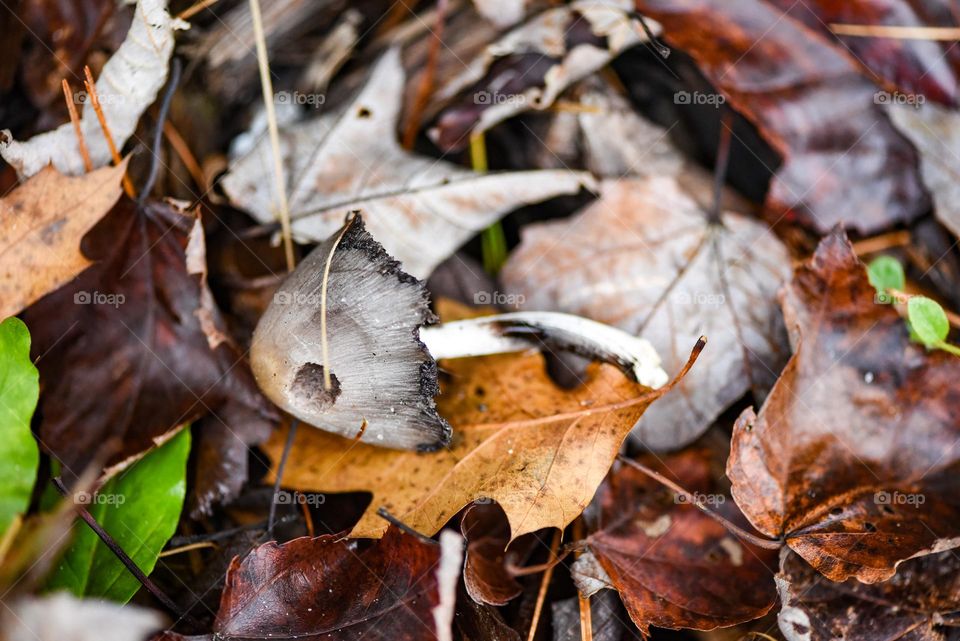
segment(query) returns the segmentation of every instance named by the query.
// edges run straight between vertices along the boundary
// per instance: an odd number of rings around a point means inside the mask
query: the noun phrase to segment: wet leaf
[[[32,305],[24,314],[34,338],[33,354],[37,356],[43,390],[38,434],[42,446],[63,464],[65,477],[73,478],[101,451],[115,464],[150,448],[156,440],[187,422],[209,415],[230,428],[241,445],[265,438],[272,415],[236,348],[227,342],[211,348],[210,326],[224,327],[199,274],[187,262],[191,235],[200,230],[199,220],[168,205],[149,202],[141,208],[125,197],[88,236],[84,255],[97,262],[70,283]],[[218,473],[219,469],[207,466],[200,474]]]
[[[785,539],[786,544],[832,581],[853,577],[868,583],[888,579],[902,560],[960,545],[960,489],[957,471],[960,464],[960,422],[957,418],[960,359],[912,343],[905,323],[891,305],[877,304],[866,271],[841,230],[822,240],[814,257],[796,270],[792,282],[783,290],[782,305],[795,353],[758,415],[746,409],[735,424],[728,470],[735,500],[755,527],[768,536]]]
[[[348,212],[361,210],[370,233],[416,277],[423,278],[477,232],[519,206],[578,191],[593,184],[589,174],[565,171],[532,171],[480,174],[441,160],[409,154],[397,143],[395,130],[402,99],[404,76],[397,49],[389,51],[377,64],[363,90],[343,112],[298,124],[281,131],[290,211],[294,236],[312,242],[321,242],[341,227]],[[265,224],[274,223],[277,210],[274,182],[262,180],[273,168],[270,143],[264,135],[250,154],[234,161],[222,183],[232,202]]]
[[[392,527],[380,541],[365,545],[333,535],[299,538],[283,544],[271,542],[256,548],[243,558],[235,558],[230,567],[214,629],[217,635],[230,638],[323,639],[330,641],[363,639],[390,641],[436,641],[437,630],[432,611],[440,599],[436,574],[440,556],[440,547],[427,544]]]
[[[566,527],[588,504],[631,427],[648,406],[668,388],[652,391],[625,378],[616,368],[607,365],[593,366],[584,385],[572,390],[562,390],[546,376],[542,355],[530,353],[441,361],[441,369],[449,373],[449,382],[442,386],[437,402],[439,411],[453,426],[453,441],[449,447],[433,453],[400,452],[363,444],[316,430],[302,429],[297,433],[283,477],[283,485],[306,491],[329,492],[372,491],[372,502],[351,536],[380,536],[387,526],[375,513],[380,506],[418,531],[433,534],[464,506],[479,498],[496,500],[507,514],[512,538],[547,527]],[[285,430],[281,430],[263,446],[276,465],[284,444]]]
[[[37,403],[39,389],[37,369],[30,360],[30,334],[23,322],[15,318],[8,318],[0,324],[0,539],[4,535],[14,519],[25,512],[29,504],[39,465],[39,450],[30,428],[30,422]]]
[[[659,449],[675,448],[696,439],[724,409],[752,389],[763,394],[786,358],[781,318],[773,299],[780,284],[788,275],[789,258],[785,248],[766,227],[735,213],[724,213],[721,224],[711,224],[697,202],[670,177],[603,182],[601,199],[570,219],[529,226],[523,230],[522,242],[503,270],[502,279],[509,292],[522,296],[527,309],[563,311],[613,325],[653,343],[667,371],[676,371],[685,360],[688,348],[702,334],[710,340],[698,364],[674,391],[647,411],[633,434],[647,446]]]
[[[728,532],[721,524],[635,468],[625,466],[611,473],[595,498],[599,513],[586,542],[588,551],[573,566],[574,580],[589,593],[606,586],[618,591],[634,623],[646,635],[651,625],[673,629],[688,628],[703,630],[734,625],[763,616],[777,600],[773,578],[777,552],[750,545]],[[687,450],[659,461],[650,456],[642,462],[667,475],[713,511],[735,522],[744,520],[736,506],[722,494],[711,477],[709,456],[704,450]]]
[[[925,212],[929,202],[916,167],[916,152],[891,124],[876,98],[878,87],[865,77],[849,52],[785,14],[766,0],[637,0],[638,10],[662,23],[664,40],[692,56],[706,77],[725,95],[732,107],[754,123],[767,143],[783,158],[768,192],[765,205],[772,219],[796,219],[824,234],[839,222],[863,233],[876,232],[899,222],[909,222]]]
[[[176,529],[186,492],[186,464],[190,449],[190,430],[184,427],[180,433],[139,460],[129,469],[108,481],[94,494],[87,493],[75,495],[77,499],[141,569],[148,575],[152,571],[161,551]],[[74,526],[73,541],[60,559],[47,585],[49,590],[68,590],[78,596],[97,597],[125,603],[141,588],[140,583],[123,565],[115,555],[84,522],[78,520]]]
[[[869,263],[867,269],[869,281],[874,287],[878,295],[885,295],[889,289],[894,289],[900,291],[904,291],[906,282],[905,275],[903,268],[899,261],[892,257],[888,256],[879,256]]]
[[[780,629],[788,641],[825,641],[842,638],[846,641],[944,641],[955,636],[960,625],[960,557],[950,551],[905,561],[888,581],[867,585],[852,578],[840,584],[827,581],[798,556],[785,550],[781,560],[781,569],[777,579],[782,605],[778,618]]]
[[[77,178],[66,177],[48,166],[0,201],[0,224],[3,230],[0,241],[0,318],[15,314],[44,295],[66,283],[92,263],[80,251],[81,238],[116,204],[121,192],[120,180],[127,166],[125,162],[119,166],[103,168]]]

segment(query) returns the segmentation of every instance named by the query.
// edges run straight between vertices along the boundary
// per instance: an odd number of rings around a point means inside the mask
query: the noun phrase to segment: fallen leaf
[[[507,567],[508,558],[514,565],[521,566],[531,552],[536,541],[532,536],[516,541],[508,553],[507,548],[510,541],[510,527],[502,509],[494,504],[477,504],[470,507],[464,512],[461,523],[461,531],[467,542],[467,548],[463,574],[465,589],[474,602],[502,606],[521,594],[523,588]]]
[[[841,229],[822,240],[813,258],[796,270],[792,281],[782,292],[782,305],[795,353],[757,416],[748,407],[735,424],[727,469],[735,500],[754,526],[768,536],[781,539],[822,574],[837,582],[852,577],[870,583],[889,579],[904,559],[960,546],[960,488],[957,471],[960,460],[959,380],[960,358],[938,351],[929,352],[911,340],[906,325],[892,306],[875,301],[875,291],[862,264]]]
[[[10,526],[29,506],[39,464],[39,451],[29,425],[37,403],[39,389],[37,369],[30,360],[30,335],[28,329],[19,319],[9,318],[0,323],[0,540],[4,536]]]
[[[960,143],[960,116],[953,110],[944,108],[934,104],[927,104],[919,108],[909,105],[888,105],[887,112],[900,132],[912,141],[919,151],[923,181],[933,196],[935,216],[955,235],[960,237]]]
[[[849,53],[784,13],[766,0],[638,0],[636,9],[662,23],[664,40],[692,56],[701,70],[739,112],[754,123],[767,143],[784,159],[770,186],[765,205],[772,219],[794,218],[824,234],[839,222],[866,235],[918,217],[928,209],[929,199],[920,181],[915,151],[892,125],[877,102],[877,86],[862,75],[860,68]]]
[[[798,556],[784,549],[777,581],[782,604],[778,619],[779,627],[788,641],[830,641],[841,638],[847,641],[944,641],[956,637],[960,622],[960,557],[950,551],[905,561],[888,581],[867,585],[852,578],[842,583],[827,581]]]
[[[165,204],[148,202],[142,208],[124,197],[108,216],[86,237],[85,255],[96,262],[73,281],[33,304],[23,315],[32,335],[42,386],[38,435],[42,447],[62,463],[67,479],[79,474],[100,452],[113,455],[108,463],[116,463],[151,448],[157,439],[188,422],[210,414],[249,443],[265,438],[275,412],[260,394],[239,352],[226,342],[211,350],[199,313],[204,310],[201,277],[188,272],[186,254],[191,232],[200,221]],[[223,327],[218,314],[214,322]],[[200,473],[215,472],[208,467]]]
[[[169,60],[174,48],[174,30],[188,28],[188,24],[167,14],[167,0],[139,0],[125,41],[107,62],[96,82],[96,90],[110,131],[117,148],[121,148],[133,134],[142,114],[155,100],[167,77]],[[6,140],[0,143],[0,155],[24,178],[32,176],[51,163],[62,174],[79,175],[85,171],[73,123],[67,122],[52,131],[37,135],[25,142],[14,141],[8,130],[2,133]],[[84,102],[80,120],[81,128],[94,168],[102,167],[111,161],[112,156],[91,101]]]
[[[343,112],[302,123],[281,131],[281,151],[286,167],[288,201],[294,236],[309,242],[322,242],[339,228],[349,212],[360,210],[373,237],[383,244],[388,253],[400,260],[404,270],[419,278],[426,278],[435,266],[454,253],[470,237],[520,205],[537,202],[593,186],[588,173],[564,171],[532,171],[480,174],[439,159],[414,155],[401,149],[394,134],[404,89],[404,76],[397,49],[391,49],[377,64],[363,90]],[[277,209],[274,182],[263,179],[273,168],[271,147],[265,135],[249,154],[234,161],[222,184],[233,203],[266,224],[275,222]]]
[[[635,625],[647,636],[651,625],[673,629],[688,628],[706,630],[739,624],[763,616],[777,600],[773,577],[777,552],[750,545],[728,532],[724,526],[635,468],[624,466],[612,472],[595,497],[598,515],[585,544],[590,552],[581,556],[572,567],[575,582],[589,587],[589,593],[604,585],[618,591]],[[708,508],[736,523],[743,520],[738,508],[722,494],[711,477],[709,453],[690,449],[661,460],[649,457],[643,462],[672,478]]]
[[[451,376],[437,400],[439,412],[454,425],[453,442],[445,449],[430,453],[393,451],[348,440],[317,430],[298,430],[284,473],[282,485],[306,491],[329,492],[372,491],[373,502],[350,534],[356,537],[380,537],[387,526],[375,513],[381,506],[415,530],[432,535],[462,508],[480,497],[497,501],[508,517],[512,538],[547,527],[564,528],[584,509],[612,463],[629,429],[650,403],[661,396],[669,386],[653,391],[630,381],[610,365],[592,366],[586,382],[576,390],[562,390],[547,377],[543,358],[538,352],[442,361],[441,368]],[[284,446],[285,430],[280,430],[263,447],[276,465]]]
[[[582,625],[579,601],[578,597],[555,601],[551,605],[552,617],[553,641],[581,641],[586,638],[596,641],[619,641],[631,638],[627,636],[631,632],[623,616],[623,609],[615,593],[611,591],[602,591],[589,599],[590,609],[591,636],[583,637],[581,629]]]
[[[5,641],[142,641],[147,635],[160,629],[166,621],[160,613],[135,605],[121,606],[117,604],[91,599],[79,599],[68,594],[63,593],[39,597],[24,597],[10,603],[2,615]]]
[[[52,167],[46,167],[0,201],[0,224],[3,230],[0,243],[0,318],[16,314],[39,298],[66,283],[92,263],[80,251],[80,240],[115,204],[121,193],[120,181],[126,169],[126,162],[116,167],[106,167],[77,178],[64,176]]]
[[[439,547],[427,544],[392,527],[381,540],[363,547],[357,542],[331,535],[298,538],[283,544],[272,542],[257,547],[244,558],[235,558],[229,569],[214,630],[217,637],[290,639],[307,637],[332,641],[362,638],[372,641],[435,641],[438,633],[431,609],[441,601],[436,573],[441,556]]]
[[[186,468],[191,442],[189,428],[185,427],[180,433],[139,460],[127,470],[111,479],[96,492],[74,495],[79,505],[85,508],[113,538],[145,574],[149,575],[153,570],[161,551],[177,528],[186,492]],[[79,596],[94,597],[125,603],[141,588],[141,584],[125,567],[110,548],[83,522],[78,520],[74,525],[73,540],[60,559],[47,584],[48,590],[67,590]]]
[[[786,356],[780,315],[772,299],[789,272],[790,260],[785,248],[765,226],[734,213],[723,213],[722,224],[712,224],[698,204],[670,177],[605,181],[601,188],[601,199],[570,219],[526,226],[521,243],[501,272],[507,291],[523,297],[525,308],[569,312],[609,324],[650,341],[660,355],[666,371],[676,371],[686,359],[686,349],[702,334],[710,341],[698,363],[676,388],[644,414],[633,434],[649,448],[670,449],[695,440],[728,406],[752,389],[761,394],[770,385]]]
[[[480,133],[509,118],[530,110],[543,110],[551,106],[568,86],[597,72],[623,51],[648,40],[641,26],[632,14],[633,4],[627,0],[575,0],[567,5],[550,7],[534,16],[488,45],[481,55],[469,60],[463,72],[437,89],[436,99],[442,101],[463,95],[460,103],[446,109],[440,116],[431,136],[441,149],[448,151],[465,148],[470,134]],[[651,30],[659,30],[659,26],[650,21]]]

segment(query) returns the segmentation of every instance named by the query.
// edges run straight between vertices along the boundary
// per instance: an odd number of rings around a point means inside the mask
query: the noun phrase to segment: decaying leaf
[[[459,94],[464,94],[463,103],[446,109],[431,134],[441,149],[450,150],[466,147],[469,133],[482,132],[515,115],[534,109],[547,109],[567,87],[601,69],[622,51],[647,39],[639,22],[632,16],[633,4],[627,0],[575,0],[568,4],[548,8],[487,46],[482,55],[470,61],[463,72],[438,90],[438,100],[450,99]],[[658,31],[660,27],[651,21],[647,24]]]
[[[84,176],[73,178],[62,175],[52,167],[47,167],[0,201],[0,222],[3,232],[0,236],[0,319],[15,314],[39,298],[67,282],[91,264],[80,250],[80,239],[110,210],[121,194],[120,180],[127,167],[124,163],[118,166],[102,168]]]
[[[104,601],[79,599],[64,592],[41,597],[25,597],[12,602],[5,608],[2,618],[5,641],[140,641],[163,626],[165,619],[161,614],[142,607],[130,605],[124,606]]]
[[[202,318],[204,294],[200,276],[189,272],[186,255],[191,232],[200,220],[164,204],[147,202],[142,208],[124,197],[105,219],[87,235],[84,255],[97,262],[68,284],[33,304],[23,315],[33,335],[42,388],[38,434],[42,447],[62,463],[67,477],[79,474],[98,453],[110,454],[113,463],[149,449],[157,438],[208,413],[229,426],[241,448],[266,436],[274,412],[260,394],[238,351],[226,342],[211,350]],[[218,474],[219,468],[207,466],[201,474]],[[212,320],[219,327],[224,327],[218,313]]]
[[[381,506],[418,531],[432,535],[462,508],[480,497],[497,501],[508,517],[512,538],[547,527],[566,527],[588,504],[633,424],[650,404],[670,387],[654,391],[630,381],[611,365],[592,366],[586,382],[575,390],[562,390],[547,377],[542,355],[530,353],[441,361],[441,368],[450,375],[437,400],[439,412],[453,425],[453,441],[448,448],[432,453],[399,452],[362,444],[316,430],[299,430],[283,475],[283,485],[307,491],[329,492],[372,491],[372,503],[350,536],[381,536],[387,525],[375,513]],[[280,459],[286,432],[281,430],[263,446],[275,464]]]
[[[588,174],[565,171],[527,171],[481,175],[445,161],[409,154],[398,145],[395,129],[405,83],[398,50],[392,49],[379,61],[363,90],[343,112],[299,124],[281,131],[281,144],[288,182],[287,190],[294,234],[305,241],[321,242],[338,229],[350,211],[360,210],[372,235],[415,277],[424,278],[471,236],[516,207],[593,186]],[[274,222],[277,210],[274,182],[262,179],[272,171],[271,147],[265,135],[249,154],[234,161],[222,184],[233,203],[264,223]]]
[[[795,353],[758,414],[747,408],[735,424],[728,468],[734,498],[754,526],[768,536],[785,539],[786,544],[827,577],[838,582],[853,576],[866,583],[887,580],[904,559],[960,546],[960,387],[960,359],[944,352],[927,350],[910,340],[908,329],[893,306],[875,301],[875,290],[842,230],[823,239],[811,261],[798,268],[782,296],[784,315]]]
[[[734,625],[763,616],[777,600],[774,580],[776,552],[750,545],[727,531],[722,525],[635,468],[625,466],[611,473],[595,498],[598,514],[586,543],[589,552],[581,556],[573,566],[574,581],[591,593],[604,586],[618,591],[634,623],[646,635],[650,626],[704,630]],[[660,461],[651,456],[643,462],[672,478],[712,510],[735,522],[743,518],[733,501],[727,501],[711,477],[710,458],[706,451],[689,449]]]
[[[364,544],[331,535],[298,538],[283,544],[271,542],[256,548],[243,558],[235,558],[230,567],[214,629],[217,636],[222,638],[323,639],[331,641],[364,639],[388,641],[436,641],[439,632],[432,612],[441,599],[436,570],[441,560],[440,548],[425,543],[392,527],[379,542]]]
[[[519,567],[532,550],[536,540],[532,535],[515,541],[508,553],[507,548],[511,538],[509,524],[502,509],[494,504],[478,504],[470,507],[464,512],[461,523],[461,530],[467,543],[467,547],[463,575],[465,590],[474,601],[491,605],[504,605],[522,593],[522,587],[506,565],[508,559]]]
[[[926,104],[919,108],[914,105],[895,104],[887,106],[887,111],[896,127],[915,144],[920,154],[923,179],[933,198],[936,217],[955,235],[960,237],[960,154],[960,118],[956,111],[933,104]]]
[[[676,371],[685,360],[687,351],[701,334],[711,341],[697,365],[676,389],[643,414],[634,433],[645,445],[659,449],[675,448],[698,437],[725,408],[752,389],[761,392],[770,385],[786,356],[780,315],[772,298],[789,272],[788,252],[766,227],[734,213],[724,213],[721,225],[709,224],[706,214],[672,177],[604,181],[601,199],[570,219],[525,227],[521,242],[501,274],[509,292],[522,295],[526,308],[558,310],[593,318],[647,339],[655,347],[667,371]]]
[[[733,108],[755,123],[764,139],[783,159],[767,193],[766,206],[773,219],[794,218],[824,234],[839,222],[863,233],[877,232],[897,222],[909,222],[926,211],[930,201],[920,181],[915,151],[891,124],[879,105],[876,85],[861,74],[860,67],[848,52],[783,12],[766,0],[637,0],[637,9],[662,23],[664,39],[692,56],[708,79],[724,94]]]
[[[960,629],[960,557],[950,551],[905,561],[890,579],[882,583],[864,584],[852,578],[840,584],[825,580],[796,554],[784,549],[781,559],[781,569],[777,579],[782,604],[778,619],[779,627],[788,641],[831,641],[837,639],[848,641],[944,641],[955,638]]]
[[[188,24],[167,14],[167,0],[139,0],[125,41],[105,65],[96,83],[96,90],[114,142],[119,149],[134,132],[141,115],[155,100],[167,77],[169,60],[174,48],[174,30],[188,28]],[[84,166],[73,124],[67,122],[56,129],[36,136],[25,142],[13,141],[9,131],[3,132],[7,142],[0,143],[0,154],[23,178],[32,176],[51,163],[63,174],[78,175],[84,173]],[[90,100],[84,103],[81,118],[81,127],[94,168],[109,164],[112,155]]]

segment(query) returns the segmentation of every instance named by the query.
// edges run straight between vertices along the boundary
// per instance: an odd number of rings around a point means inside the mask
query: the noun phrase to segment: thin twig
[[[446,11],[447,13],[448,0],[437,0],[435,24],[424,70],[408,119],[408,125],[404,133],[402,144],[405,149],[409,150],[413,148],[420,125],[423,113],[429,101],[433,89],[442,41]]]
[[[164,593],[159,587],[155,585],[114,539],[96,520],[87,510],[80,505],[75,503],[74,507],[76,512],[108,548],[112,551],[131,574],[165,607],[179,618],[183,618],[186,616],[171,598]],[[53,484],[60,494],[65,497],[72,497],[59,476],[52,479]]]
[[[272,498],[267,525],[267,534],[272,540],[274,530],[276,510],[281,485],[282,477],[295,436],[299,420],[293,417],[289,428],[287,437],[278,467],[277,468],[276,477],[273,488]]]
[[[782,541],[762,538],[748,532],[737,526],[722,516],[712,511],[700,502],[689,492],[663,475],[634,460],[618,454],[618,459],[650,477],[672,490],[710,517],[717,521],[733,534],[758,547],[777,550],[783,547]]]
[[[720,137],[718,145],[714,177],[713,209],[710,213],[709,222],[718,225],[721,221],[723,189],[725,183],[730,154],[732,133],[732,123],[733,119],[731,111],[726,110],[720,120]]]
[[[156,182],[159,172],[160,164],[161,143],[163,131],[163,124],[167,118],[174,93],[179,82],[182,66],[179,58],[174,58],[171,67],[167,89],[160,105],[157,123],[153,137],[151,163],[147,178],[139,196],[138,203],[142,204],[149,196]]]
[[[279,133],[273,95],[274,95],[270,73],[268,56],[259,0],[249,0],[256,44],[257,57],[262,91],[268,122],[268,128],[272,151],[274,180],[279,202],[279,218],[281,225],[287,269],[292,272],[295,265],[289,207],[286,192],[284,172],[280,148]]]
[[[214,543],[207,541],[202,541],[181,546],[165,550],[158,557],[163,558],[176,555],[193,550],[200,549],[216,548],[217,547]]]
[[[73,125],[78,144],[79,149],[86,172],[92,172],[93,166],[82,130],[79,116],[77,112],[73,93],[68,82],[65,78],[62,81],[62,87],[70,118]]]
[[[545,571],[541,582],[529,631],[527,641],[533,641],[542,611],[546,595],[555,565],[550,565]],[[552,560],[556,556],[562,534],[562,530],[556,529],[551,543],[549,560]]]
[[[901,230],[890,232],[871,237],[865,238],[852,243],[854,251],[857,256],[861,256],[879,252],[891,248],[909,245],[911,238],[910,232],[906,230]]]
[[[580,618],[581,641],[593,641],[592,624],[592,615],[589,596],[585,596],[577,591]],[[574,521],[573,531],[574,537],[580,541],[584,538],[585,530],[583,517],[582,515]],[[581,555],[582,550],[578,550],[574,553],[577,558]]]
[[[632,17],[639,22],[645,34],[648,38],[650,44],[656,51],[659,55],[665,59],[670,56],[671,50],[665,45],[660,42],[650,28],[644,16],[637,12],[632,12]]]
[[[915,40],[949,41],[960,40],[960,28],[954,27],[899,26],[891,25],[863,25],[834,23],[829,25],[830,30],[837,35]]]
[[[203,190],[207,188],[207,181],[202,168],[186,142],[172,123],[168,120],[163,122],[163,132],[174,151],[185,167],[199,189]]]
[[[105,115],[102,108],[94,79],[88,65],[84,67],[85,79],[84,84],[92,107],[97,117],[113,161],[114,165],[119,165],[122,161],[119,151],[116,146]],[[122,183],[124,190],[128,197],[135,198],[136,193],[129,177],[124,172]]]
[[[175,16],[182,20],[188,20],[195,15],[216,3],[220,0],[201,0]]]
[[[320,325],[324,389],[328,391],[332,390],[332,383],[330,370],[328,337],[327,332],[327,296],[329,277],[333,257],[340,242],[352,226],[356,216],[356,212],[351,212],[344,226],[332,246],[325,262],[321,286],[321,296]]]
[[[200,534],[176,536],[170,539],[169,544],[175,546],[186,545],[194,543],[227,539],[246,531],[262,529],[266,532],[267,520],[247,524],[207,534]],[[282,525],[296,520],[297,516],[293,514],[288,514],[280,517],[276,521],[276,525]]]
[[[377,511],[377,515],[384,519],[404,532],[417,538],[425,543],[433,545],[440,545],[437,541],[414,529],[393,515],[384,507],[380,507]]]

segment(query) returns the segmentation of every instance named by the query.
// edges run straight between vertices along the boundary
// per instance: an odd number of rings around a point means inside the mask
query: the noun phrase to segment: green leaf
[[[39,461],[39,450],[30,428],[30,421],[37,404],[39,391],[38,371],[30,359],[30,334],[25,324],[17,318],[9,318],[0,324],[0,538],[4,535],[15,517],[27,509],[36,477]]]
[[[888,256],[879,256],[869,263],[867,270],[869,281],[875,288],[879,296],[886,297],[889,289],[901,291],[905,290],[905,274],[902,266],[895,258]],[[890,302],[889,299],[880,299],[884,302]]]
[[[912,296],[908,302],[908,315],[910,326],[913,332],[920,341],[928,347],[934,347],[945,340],[949,332],[949,322],[943,308],[936,302],[928,298],[920,296]]]
[[[90,513],[148,576],[153,569],[163,547],[175,532],[183,504],[186,490],[186,464],[190,448],[190,431],[185,427],[179,434],[106,483],[96,495],[81,497]],[[61,559],[47,586],[51,590],[66,589],[79,596],[98,597],[125,603],[138,591],[141,585],[83,521],[74,523],[74,540]]]

